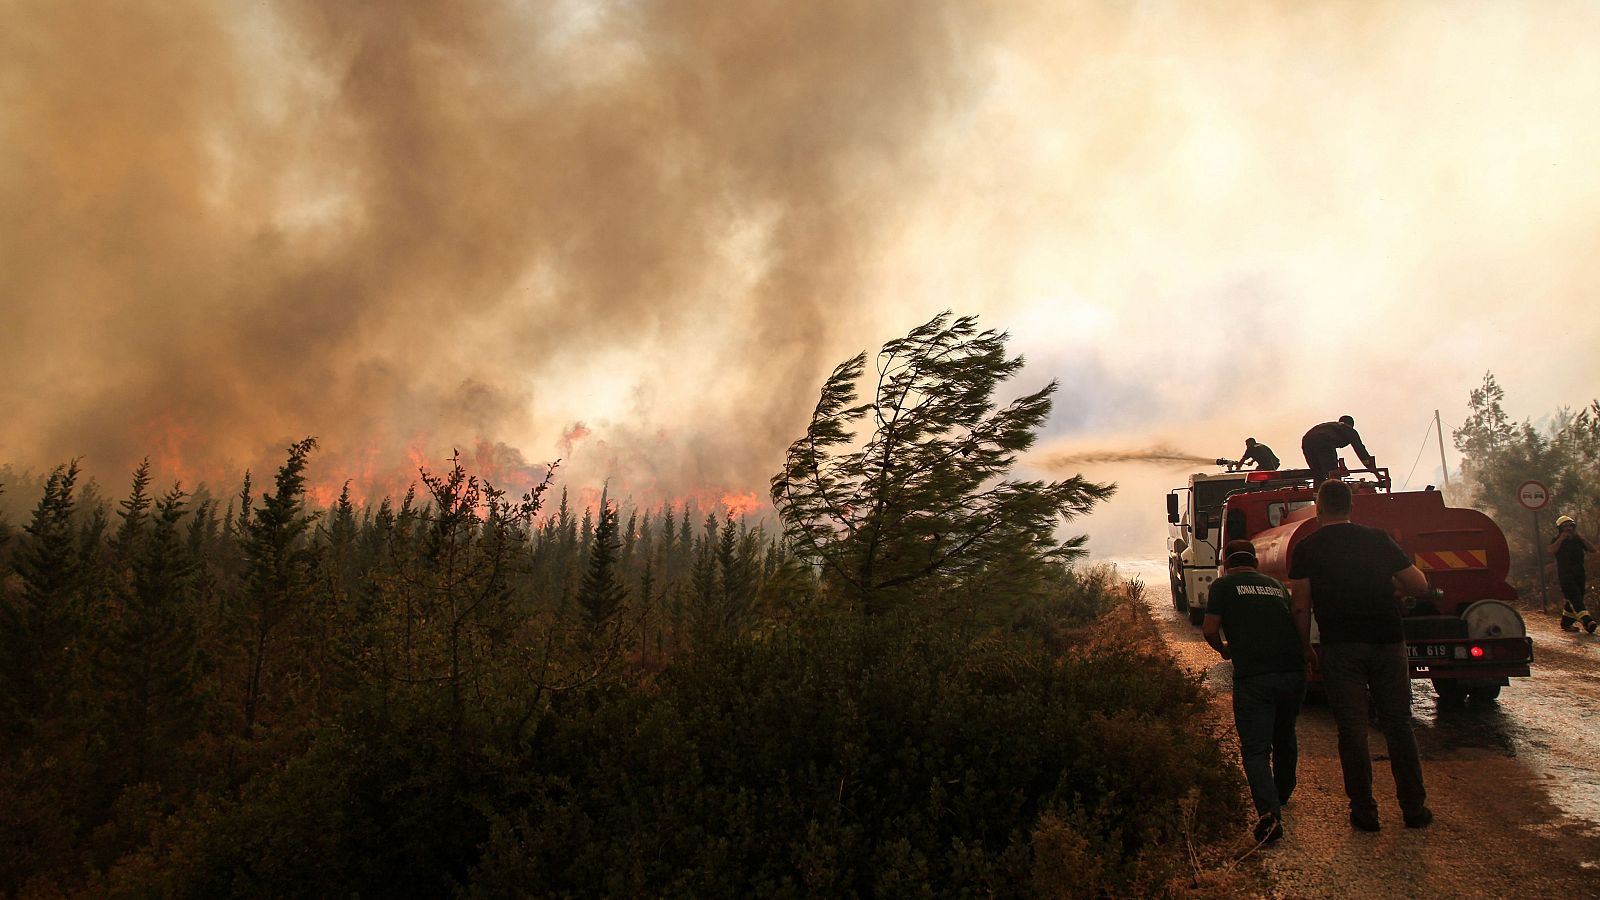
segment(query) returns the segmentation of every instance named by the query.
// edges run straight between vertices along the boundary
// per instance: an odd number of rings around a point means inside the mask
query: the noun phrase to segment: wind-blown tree
[[[868,613],[882,612],[933,583],[962,583],[980,577],[996,563],[1067,561],[1082,555],[1083,536],[1058,541],[1057,522],[1078,517],[1112,494],[1116,486],[1087,481],[1080,476],[1052,482],[1007,479],[1018,454],[1031,446],[1050,411],[1055,382],[1000,407],[994,397],[996,387],[1023,367],[1023,358],[1005,355],[1006,333],[978,329],[976,317],[944,313],[882,347],[876,359],[876,380],[870,402],[858,403],[857,383],[865,371],[865,352],[838,365],[825,383],[805,435],[790,445],[783,470],[771,480],[771,496],[792,539],[821,564],[832,586],[857,599]],[[856,432],[863,424],[871,426],[864,439]]]

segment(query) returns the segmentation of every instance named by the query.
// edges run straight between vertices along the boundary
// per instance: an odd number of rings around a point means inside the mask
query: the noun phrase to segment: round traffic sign
[[[1550,493],[1547,487],[1541,482],[1533,480],[1522,482],[1517,491],[1517,499],[1525,508],[1535,511],[1542,509],[1549,503]]]

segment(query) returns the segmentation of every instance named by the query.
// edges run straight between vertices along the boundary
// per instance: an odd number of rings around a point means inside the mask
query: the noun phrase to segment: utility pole
[[[1435,409],[1435,430],[1438,441],[1439,450],[1443,472],[1443,484],[1446,489],[1449,485],[1448,466],[1445,459],[1439,410]]]

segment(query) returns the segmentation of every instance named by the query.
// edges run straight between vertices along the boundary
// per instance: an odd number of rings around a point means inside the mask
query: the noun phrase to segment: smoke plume
[[[981,4],[927,0],[884,2],[438,2],[221,4],[192,0],[11,4],[0,37],[0,268],[5,274],[0,370],[11,402],[0,420],[0,458],[37,468],[82,455],[92,473],[125,473],[146,453],[166,475],[192,481],[272,464],[289,441],[317,434],[319,469],[377,488],[460,447],[520,480],[560,453],[592,479],[621,474],[642,491],[761,484],[813,401],[828,338],[847,325],[876,246],[924,171],[922,133],[973,89],[975,66],[957,51],[987,26]]]

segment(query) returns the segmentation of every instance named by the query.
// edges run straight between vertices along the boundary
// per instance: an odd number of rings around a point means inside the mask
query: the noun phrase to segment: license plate
[[[1413,659],[1447,659],[1452,658],[1454,645],[1446,644],[1409,644],[1408,649],[1408,656]]]

